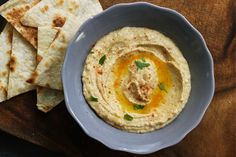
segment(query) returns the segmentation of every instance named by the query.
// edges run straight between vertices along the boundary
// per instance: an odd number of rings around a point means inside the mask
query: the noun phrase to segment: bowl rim
[[[152,8],[153,9],[165,11],[175,15],[185,23],[185,25],[188,25],[192,31],[196,34],[196,38],[199,38],[202,46],[207,54],[208,55],[211,72],[210,75],[212,79],[211,84],[210,95],[206,101],[206,102],[203,108],[202,106],[202,111],[196,119],[192,123],[191,127],[182,132],[182,135],[176,138],[167,144],[163,144],[159,146],[154,145],[156,146],[151,147],[148,149],[142,150],[125,148],[120,146],[118,146],[113,143],[108,143],[101,138],[96,136],[96,135],[91,134],[87,129],[80,121],[75,114],[68,102],[68,96],[66,90],[67,90],[66,85],[63,90],[64,91],[65,101],[66,107],[71,116],[73,117],[80,126],[85,133],[90,137],[100,142],[104,145],[113,150],[122,151],[137,154],[149,154],[174,145],[180,142],[189,133],[195,128],[196,128],[201,121],[205,113],[213,98],[215,90],[214,66],[213,59],[213,58],[201,33],[180,13],[173,9],[168,8],[160,6],[146,2],[133,2],[131,3],[122,3],[116,4],[106,9],[100,13],[90,18],[83,23],[74,38],[70,43],[67,49],[67,52],[71,51],[70,50],[71,45],[73,45],[75,41],[82,32],[83,28],[90,23],[93,19],[104,15],[108,13],[114,9],[122,7],[143,6],[147,6]],[[70,53],[66,53],[65,58],[62,69],[62,73],[61,74],[63,85],[66,84],[65,77],[64,72],[65,74],[65,68],[68,61],[68,54]]]

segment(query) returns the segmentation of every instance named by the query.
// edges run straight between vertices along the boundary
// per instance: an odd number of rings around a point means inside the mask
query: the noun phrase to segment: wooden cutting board
[[[202,121],[199,126],[190,133],[186,137],[183,141],[176,145],[146,156],[151,157],[174,157],[179,156],[203,157],[207,156],[212,157],[235,157],[236,151],[236,87],[236,0],[149,0],[148,2],[174,9],[181,13],[202,33],[213,56],[215,67],[216,89],[215,96]],[[87,157],[92,156],[104,157],[108,156],[119,157],[130,157],[139,156],[132,154],[110,150],[98,142],[85,135],[85,134],[67,112],[64,103],[61,104],[48,114],[44,114],[36,110],[36,96],[35,92],[30,92],[14,98],[6,102],[0,104],[0,129],[20,138],[54,151],[61,152],[69,156]],[[115,4],[123,2],[133,2],[136,0],[100,0],[103,7],[105,9]]]

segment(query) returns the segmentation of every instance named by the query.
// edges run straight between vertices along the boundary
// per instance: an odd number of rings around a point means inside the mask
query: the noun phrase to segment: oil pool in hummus
[[[171,122],[181,111],[184,107],[188,99],[191,88],[190,75],[189,68],[187,62],[178,48],[172,40],[157,31],[146,28],[134,27],[125,27],[121,29],[110,33],[99,40],[92,49],[87,58],[83,73],[83,92],[86,99],[90,105],[100,117],[110,124],[115,127],[129,132],[142,133],[152,131],[160,128]]]

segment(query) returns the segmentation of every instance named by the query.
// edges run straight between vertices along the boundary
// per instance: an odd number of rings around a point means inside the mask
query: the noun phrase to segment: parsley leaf
[[[167,92],[166,87],[165,89],[165,84],[163,83],[159,83],[158,85],[159,89],[164,91]]]
[[[89,100],[94,102],[98,102],[98,98],[97,98],[93,96],[92,95],[89,99]]]
[[[106,59],[106,55],[104,55],[100,58],[99,63],[101,65],[103,65]]]
[[[138,104],[134,104],[133,106],[134,110],[140,110],[144,108],[146,106]]]
[[[133,117],[128,114],[125,114],[124,117],[124,119],[128,121],[132,121],[133,119]]]
[[[142,70],[143,68],[151,66],[150,65],[150,64],[145,62],[139,61],[135,61],[135,63],[137,67],[137,68]]]

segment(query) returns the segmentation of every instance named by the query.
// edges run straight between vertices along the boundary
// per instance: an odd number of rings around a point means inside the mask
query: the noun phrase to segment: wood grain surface
[[[152,154],[146,155],[146,157],[206,157],[236,157],[236,64],[236,0],[149,0],[148,2],[161,6],[172,8],[180,12],[202,33],[213,56],[215,68],[216,90],[213,100],[199,126],[186,136],[184,140],[175,145]],[[98,142],[85,135],[85,134],[67,112],[64,103],[61,104],[48,114],[44,114],[36,110],[36,96],[35,92],[30,92],[16,97],[6,102],[0,104],[0,129],[13,135],[44,147],[50,150],[60,152],[72,157],[111,157],[136,157],[137,155],[110,150]],[[125,2],[134,2],[134,0],[100,0],[103,7],[105,9],[115,4]]]

